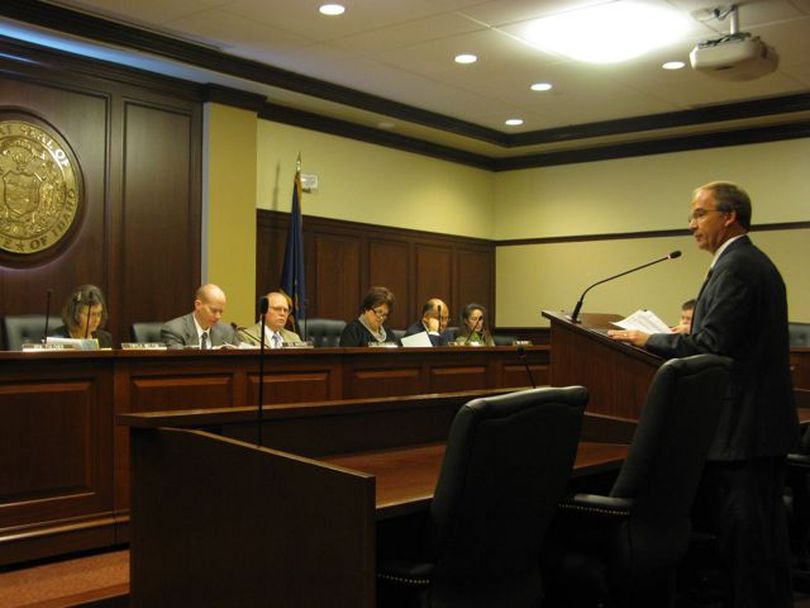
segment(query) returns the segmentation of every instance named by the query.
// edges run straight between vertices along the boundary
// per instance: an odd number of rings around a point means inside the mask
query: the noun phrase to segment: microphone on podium
[[[578,316],[582,306],[584,298],[588,291],[594,287],[601,284],[626,275],[664,261],[679,258],[682,254],[680,250],[675,250],[662,257],[625,271],[598,281],[587,287],[578,300],[572,313],[569,318],[574,323],[578,322]]]
[[[42,340],[42,344],[46,344],[49,330],[49,325],[51,304],[53,289],[49,288],[46,291],[46,299],[45,322],[45,326],[43,335]]]

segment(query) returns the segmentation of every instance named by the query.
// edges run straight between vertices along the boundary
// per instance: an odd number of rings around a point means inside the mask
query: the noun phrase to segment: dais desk
[[[0,565],[127,542],[129,515],[129,438],[127,429],[114,427],[116,414],[186,409],[237,408],[258,403],[259,351],[131,351],[81,352],[0,352]],[[528,385],[526,370],[512,347],[485,348],[407,349],[295,349],[266,352],[263,396],[266,404],[336,401],[366,397],[384,398],[404,395]],[[548,383],[548,346],[525,348],[536,382]]]

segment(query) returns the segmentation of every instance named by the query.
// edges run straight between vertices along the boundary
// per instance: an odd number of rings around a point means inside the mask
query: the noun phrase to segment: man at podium
[[[769,258],[750,241],[751,204],[748,194],[731,182],[711,182],[694,191],[688,225],[699,247],[714,256],[695,306],[691,333],[649,334],[637,331],[611,331],[608,335],[668,358],[710,353],[731,357],[735,363],[724,409],[709,455],[697,500],[698,510],[703,507],[718,537],[718,548],[726,576],[726,606],[758,606],[769,608],[792,606],[787,534],[782,498],[785,472],[785,456],[798,440],[798,424],[790,375],[786,291],[781,275]]]

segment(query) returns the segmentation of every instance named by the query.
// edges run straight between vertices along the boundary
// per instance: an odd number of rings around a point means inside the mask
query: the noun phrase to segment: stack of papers
[[[640,309],[623,319],[612,324],[626,330],[638,330],[647,333],[672,333],[671,328],[652,312],[648,310]]]

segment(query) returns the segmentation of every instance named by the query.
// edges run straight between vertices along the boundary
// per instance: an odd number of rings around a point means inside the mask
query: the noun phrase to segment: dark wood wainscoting
[[[381,284],[392,290],[396,298],[396,305],[388,324],[393,328],[404,329],[419,317],[422,304],[430,297],[441,297],[451,309],[451,325],[456,325],[462,307],[472,301],[488,307],[490,319],[495,319],[495,266],[494,245],[493,241],[329,219],[305,215],[303,222],[306,268],[308,316],[349,320],[357,315],[359,304],[368,287]],[[266,210],[257,210],[257,276],[256,291],[259,295],[278,286],[282,271],[290,214]]]
[[[56,246],[30,255],[0,251],[0,315],[45,314],[46,290],[53,289],[51,314],[58,314],[72,289],[84,283],[97,284],[107,296],[110,313],[108,325],[116,341],[128,341],[131,322],[171,318],[186,311],[200,276],[202,93],[198,86],[30,48],[19,51],[32,60],[24,63],[0,57],[0,120],[9,118],[39,121],[64,140],[77,159],[83,184],[77,217],[71,230]]]

